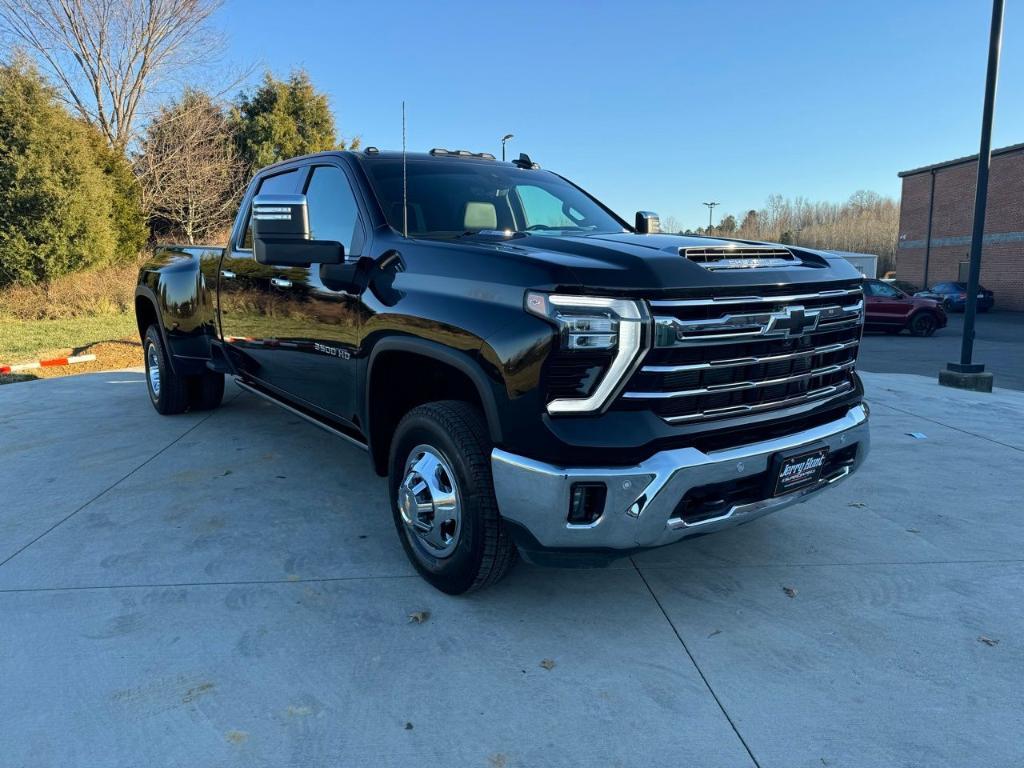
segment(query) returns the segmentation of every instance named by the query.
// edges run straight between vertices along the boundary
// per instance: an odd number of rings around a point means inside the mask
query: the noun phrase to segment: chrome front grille
[[[649,302],[655,325],[654,344],[641,367],[628,382],[615,408],[624,409],[649,409],[671,423],[698,421],[779,408],[845,393],[854,388],[852,373],[861,337],[864,309],[862,290],[859,286],[810,292],[789,291],[778,295],[733,296],[710,299],[655,300]]]

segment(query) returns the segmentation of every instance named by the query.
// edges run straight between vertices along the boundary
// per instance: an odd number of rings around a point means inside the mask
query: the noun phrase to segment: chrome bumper
[[[813,494],[846,478],[860,466],[869,451],[868,407],[861,403],[835,421],[790,435],[730,449],[705,453],[693,447],[658,452],[636,466],[617,468],[567,468],[539,462],[497,449],[492,451],[492,470],[497,501],[502,516],[525,527],[543,547],[566,548],[630,549],[665,545],[689,536],[732,527],[809,498]],[[775,453],[806,447],[828,446],[833,452],[857,444],[855,461],[822,478],[817,484],[783,496],[771,497],[732,507],[717,516],[690,524],[675,515],[676,506],[690,489],[766,472]],[[571,486],[578,482],[604,482],[608,488],[603,514],[594,522],[584,526],[567,523]]]

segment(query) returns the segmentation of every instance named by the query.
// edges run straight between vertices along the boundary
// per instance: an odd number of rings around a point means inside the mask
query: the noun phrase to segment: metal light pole
[[[709,218],[708,233],[710,234],[712,227],[712,217],[713,209],[721,203],[717,202],[704,202],[703,205],[707,206],[709,211]]]
[[[975,323],[986,210],[989,171],[991,158],[991,134],[1001,43],[1004,0],[993,0],[993,6],[980,144],[969,272],[960,362],[947,364],[947,370],[951,375],[943,376],[940,372],[940,383],[964,388],[992,390],[991,374],[979,376],[984,373],[984,365],[972,363]]]
[[[505,135],[501,138],[502,156],[503,163],[506,159],[506,148],[505,146],[507,141],[515,137],[510,133]]]

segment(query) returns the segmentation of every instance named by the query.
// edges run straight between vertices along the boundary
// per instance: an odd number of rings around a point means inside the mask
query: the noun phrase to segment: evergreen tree
[[[141,199],[141,187],[130,162],[120,150],[109,147],[98,130],[90,130],[96,161],[104,175],[112,196],[110,216],[116,239],[114,259],[119,262],[126,262],[136,258],[146,243],[148,235]]]
[[[267,73],[261,86],[251,93],[242,93],[232,110],[230,119],[239,156],[250,170],[262,167],[295,156],[333,149],[346,149],[346,143],[337,137],[334,121],[326,95],[316,91],[307,73],[297,69],[284,81],[275,79],[272,74]],[[359,145],[357,140],[352,143],[353,148]]]
[[[119,237],[116,220],[122,215],[115,193],[95,149],[98,140],[92,128],[71,116],[60,104],[55,93],[34,68],[21,58],[0,66],[0,285],[38,281],[90,266],[114,262],[119,252]]]

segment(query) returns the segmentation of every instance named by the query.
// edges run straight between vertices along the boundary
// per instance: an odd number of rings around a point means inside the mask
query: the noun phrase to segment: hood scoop
[[[681,256],[711,271],[734,269],[761,269],[800,266],[804,262],[786,248],[769,246],[726,245],[679,248],[679,252]]]

